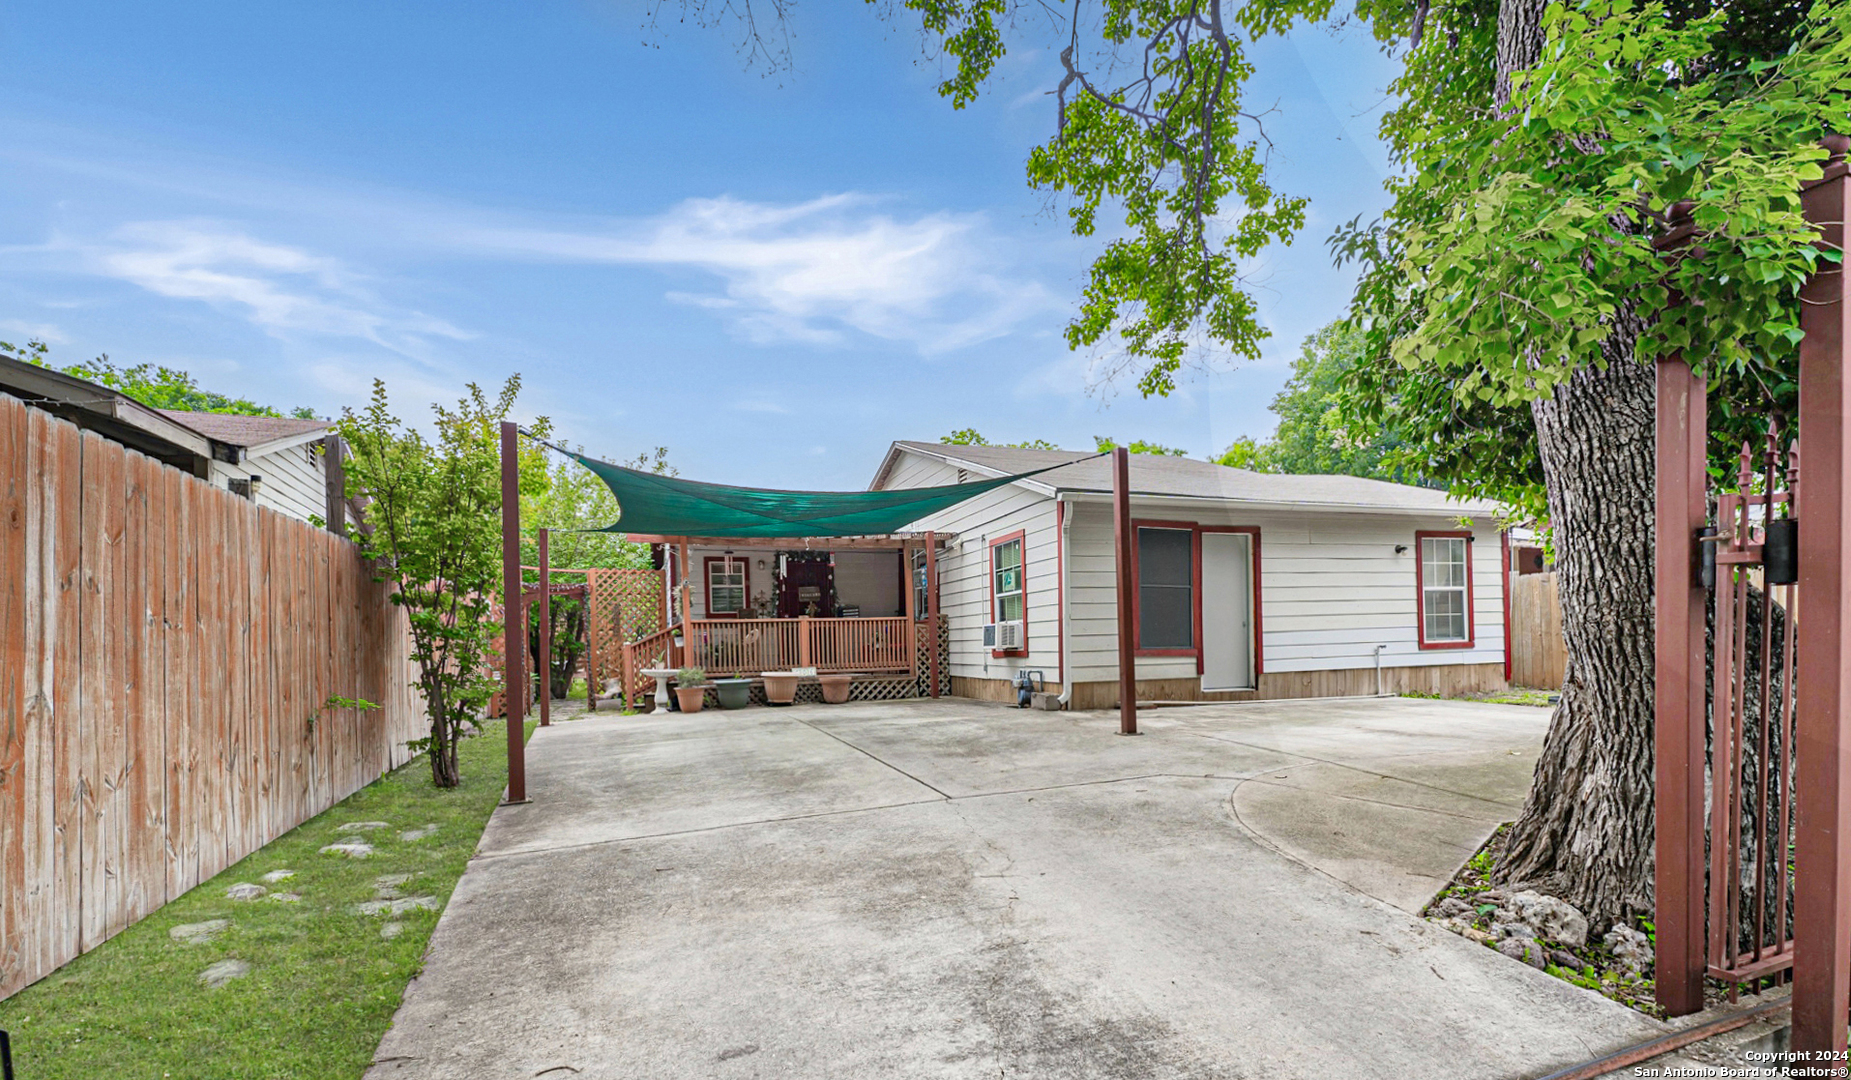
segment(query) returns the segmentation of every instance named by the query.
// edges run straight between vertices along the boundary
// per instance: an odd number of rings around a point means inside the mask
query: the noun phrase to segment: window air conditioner
[[[1022,622],[1018,620],[995,624],[995,632],[996,643],[995,648],[1006,651],[1019,650],[1023,648],[1024,640],[1024,627]]]

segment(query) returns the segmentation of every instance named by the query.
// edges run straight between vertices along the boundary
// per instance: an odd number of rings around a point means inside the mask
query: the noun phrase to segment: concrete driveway
[[[527,753],[532,805],[499,809],[434,936],[428,961],[380,1047],[368,1080],[755,1078],[1418,1078],[1535,1077],[1669,1029],[1422,921],[1413,914],[1498,823],[1516,816],[1547,718],[1541,710],[1454,702],[1361,699],[1210,706],[1147,712],[1140,738],[1118,737],[1114,714],[1024,712],[965,701],[880,703],[576,720],[536,733]]]

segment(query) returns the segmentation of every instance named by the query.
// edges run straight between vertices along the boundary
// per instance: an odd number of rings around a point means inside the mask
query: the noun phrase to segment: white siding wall
[[[858,606],[863,617],[903,615],[901,554],[896,551],[842,551],[835,554],[835,581],[839,602],[847,606]]]
[[[747,560],[747,588],[748,604],[762,592],[769,596],[775,605],[776,597],[772,591],[775,575],[776,551],[769,549],[736,547],[732,548],[702,547],[690,547],[690,570],[691,600],[693,615],[697,619],[706,617],[706,558],[723,556],[729,549],[735,557]],[[679,589],[670,600],[671,620],[679,618]],[[762,558],[767,564],[764,570],[759,570],[758,563]]]
[[[261,505],[302,521],[326,515],[326,478],[320,454],[314,452],[319,442],[311,442],[248,458],[236,465],[215,459],[211,461],[211,483],[224,489],[232,479],[243,480],[254,474],[262,478],[256,502]]]
[[[1133,500],[1134,518],[1260,527],[1263,669],[1266,673],[1372,667],[1375,645],[1382,644],[1384,667],[1500,663],[1504,654],[1499,535],[1494,525],[1480,522],[1473,527],[1472,562],[1474,648],[1421,650],[1418,646],[1415,531],[1458,529],[1455,518],[1315,512],[1182,511]],[[1106,502],[1070,504],[1069,577],[1069,669],[1076,682],[1116,678],[1116,607],[1110,507]],[[1140,679],[1185,678],[1196,675],[1194,657],[1140,657],[1136,663]],[[1405,554],[1394,554],[1397,544],[1408,546]]]
[[[1014,484],[985,493],[908,526],[911,532],[957,533],[957,540],[939,556],[940,605],[949,618],[951,675],[977,678],[1010,679],[1018,669],[1040,669],[1050,683],[1059,679],[1058,562],[1055,503],[1050,499]],[[997,658],[982,646],[981,627],[991,620],[989,582],[989,541],[1023,529],[1024,545],[1028,655]],[[982,475],[959,476],[956,468],[907,453],[884,486],[889,489],[950,484]]]

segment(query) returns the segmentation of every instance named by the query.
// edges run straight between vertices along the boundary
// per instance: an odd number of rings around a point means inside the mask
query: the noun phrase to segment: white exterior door
[[[1206,532],[1201,534],[1202,580],[1202,637],[1203,663],[1202,686],[1203,690],[1254,689],[1251,537],[1246,533]]]

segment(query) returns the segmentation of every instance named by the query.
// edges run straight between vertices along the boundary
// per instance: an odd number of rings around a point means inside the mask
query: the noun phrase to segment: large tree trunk
[[[1530,884],[1577,905],[1597,928],[1652,907],[1653,831],[1653,526],[1655,373],[1633,358],[1638,326],[1629,306],[1617,314],[1612,335],[1602,348],[1605,369],[1585,368],[1532,408],[1553,534],[1567,661],[1564,683],[1535,771],[1532,789],[1495,874],[1499,881]],[[1545,40],[1541,19],[1549,0],[1499,0],[1495,92],[1499,111],[1509,108],[1510,74],[1536,64]]]
[[[1531,884],[1582,909],[1597,926],[1652,909],[1653,833],[1653,513],[1655,393],[1653,371],[1631,359],[1631,327],[1616,333],[1606,370],[1582,369],[1550,399],[1533,404],[1555,546],[1567,664],[1562,693],[1547,733],[1526,807],[1512,832],[1498,879]]]

